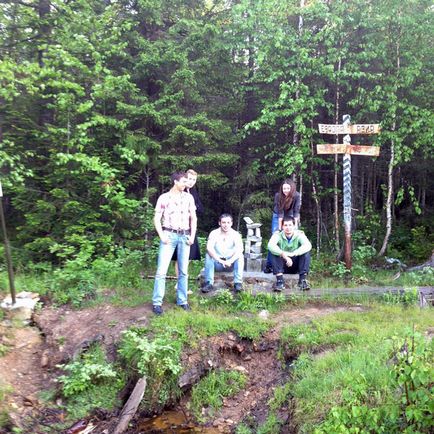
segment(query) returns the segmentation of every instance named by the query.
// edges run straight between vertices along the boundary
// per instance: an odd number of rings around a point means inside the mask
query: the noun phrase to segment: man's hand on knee
[[[289,253],[287,252],[282,252],[281,256],[286,263],[287,266],[290,267],[291,267],[293,263],[292,258],[291,258]]]

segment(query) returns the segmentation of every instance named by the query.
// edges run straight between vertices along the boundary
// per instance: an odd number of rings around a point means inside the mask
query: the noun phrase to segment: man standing
[[[310,262],[310,252],[312,245],[302,230],[295,230],[296,225],[294,217],[285,217],[282,226],[282,231],[274,233],[268,243],[268,248],[271,253],[273,272],[277,279],[275,287],[275,291],[282,291],[284,287],[283,273],[292,274],[299,273],[299,279],[298,288],[301,290],[309,290],[310,286],[306,279],[309,272]]]
[[[165,292],[165,283],[167,271],[174,251],[177,249],[178,269],[179,270],[177,284],[177,304],[186,311],[190,310],[187,299],[187,289],[188,283],[187,279],[188,259],[191,245],[195,238],[197,222],[195,205],[193,196],[185,192],[187,178],[185,172],[175,172],[171,177],[173,185],[169,192],[163,194],[158,198],[155,210],[154,221],[154,225],[160,238],[157,269],[155,277],[154,289],[152,301],[153,305],[153,312],[160,316],[163,312],[162,305]]]
[[[202,292],[206,293],[213,290],[214,276],[215,271],[233,271],[234,277],[234,290],[238,292],[242,291],[242,285],[244,264],[243,245],[241,234],[233,229],[232,230],[233,220],[231,214],[222,214],[219,219],[219,228],[212,231],[209,235],[207,243],[207,251],[205,259],[205,285],[201,288]]]

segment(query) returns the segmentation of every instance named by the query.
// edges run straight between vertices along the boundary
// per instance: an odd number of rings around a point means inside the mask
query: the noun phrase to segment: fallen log
[[[120,434],[124,432],[128,427],[129,422],[135,414],[140,403],[143,397],[146,387],[146,377],[141,377],[137,382],[128,400],[124,406],[120,415],[119,421],[112,434]]]

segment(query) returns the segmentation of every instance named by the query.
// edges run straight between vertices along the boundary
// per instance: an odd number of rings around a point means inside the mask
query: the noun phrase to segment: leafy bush
[[[434,345],[432,341],[428,342],[421,334],[412,332],[404,340],[394,337],[395,346],[392,356],[396,363],[390,371],[390,387],[399,389],[400,397],[399,402],[391,399],[384,401],[383,393],[370,385],[364,376],[360,376],[350,387],[343,390],[341,405],[333,407],[325,421],[314,432],[315,434],[356,433],[393,433],[397,432],[412,433],[431,433],[434,426],[432,415],[434,408],[434,384],[432,380],[432,368],[434,357]]]
[[[388,304],[402,304],[406,305],[417,304],[419,300],[418,290],[415,288],[409,289],[405,290],[405,289],[394,292],[389,292],[382,295],[383,301]]]
[[[434,269],[431,267],[425,267],[421,270],[415,271],[407,273],[406,273],[405,277],[407,281],[411,281],[413,285],[425,285],[430,286],[434,285]]]
[[[94,385],[109,380],[117,379],[118,375],[112,365],[106,362],[101,349],[98,347],[84,355],[81,359],[70,363],[66,365],[59,365],[57,366],[68,372],[68,375],[62,375],[57,380],[63,384],[63,393],[65,397],[70,397],[78,394],[90,388]]]
[[[118,248],[114,254],[103,258],[98,258],[92,262],[92,271],[100,286],[102,285],[119,288],[140,286],[141,276],[140,278],[140,273],[143,269],[143,265],[145,258],[144,252],[140,250],[130,250],[126,248]]]
[[[123,357],[128,365],[134,369],[142,376],[147,376],[147,386],[144,398],[144,403],[148,410],[154,411],[163,408],[167,402],[174,398],[178,392],[177,379],[181,369],[180,359],[181,351],[181,344],[179,340],[174,338],[174,333],[171,333],[166,329],[163,334],[151,341],[144,334],[146,330],[130,329],[124,333],[119,352]]]
[[[191,407],[194,415],[199,421],[204,422],[207,418],[204,414],[202,409],[206,409],[207,416],[212,417],[217,410],[221,408],[223,404],[223,398],[235,395],[245,386],[247,379],[243,373],[236,371],[230,371],[220,370],[210,372],[207,376],[202,379],[193,387],[191,397]]]
[[[434,242],[434,234],[430,233],[427,227],[423,226],[417,226],[410,229],[411,233],[411,240],[408,246],[407,251],[410,257],[414,258],[415,262],[416,261],[422,262],[427,260],[431,256],[433,248]]]
[[[75,306],[80,306],[84,299],[93,296],[95,292],[94,276],[87,263],[89,256],[81,253],[74,260],[67,260],[63,268],[56,269],[53,273],[51,279],[50,291],[54,302],[61,304],[71,303]]]
[[[431,432],[434,427],[434,381],[432,376],[434,360],[434,343],[432,339],[428,340],[418,332],[412,331],[403,339],[395,338],[395,345],[394,356],[397,361],[392,371],[392,374],[399,388],[401,397],[400,401],[401,407],[401,422],[405,427],[404,432]]]

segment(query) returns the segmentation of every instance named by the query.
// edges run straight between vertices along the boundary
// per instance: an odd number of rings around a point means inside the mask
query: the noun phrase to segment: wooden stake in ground
[[[146,377],[142,377],[142,378],[138,380],[135,387],[128,400],[123,408],[117,425],[112,434],[120,434],[124,432],[128,427],[129,422],[135,414],[140,403],[143,397],[146,387]]]
[[[343,191],[345,239],[344,247],[346,268],[350,270],[352,266],[351,253],[351,216],[352,204],[351,165],[351,155],[379,156],[379,147],[358,145],[351,145],[351,134],[377,134],[380,129],[379,124],[369,124],[351,125],[351,116],[347,114],[343,116],[343,124],[339,125],[329,124],[319,124],[319,132],[323,134],[345,134],[342,144],[323,144],[317,145],[317,154],[343,154]]]

